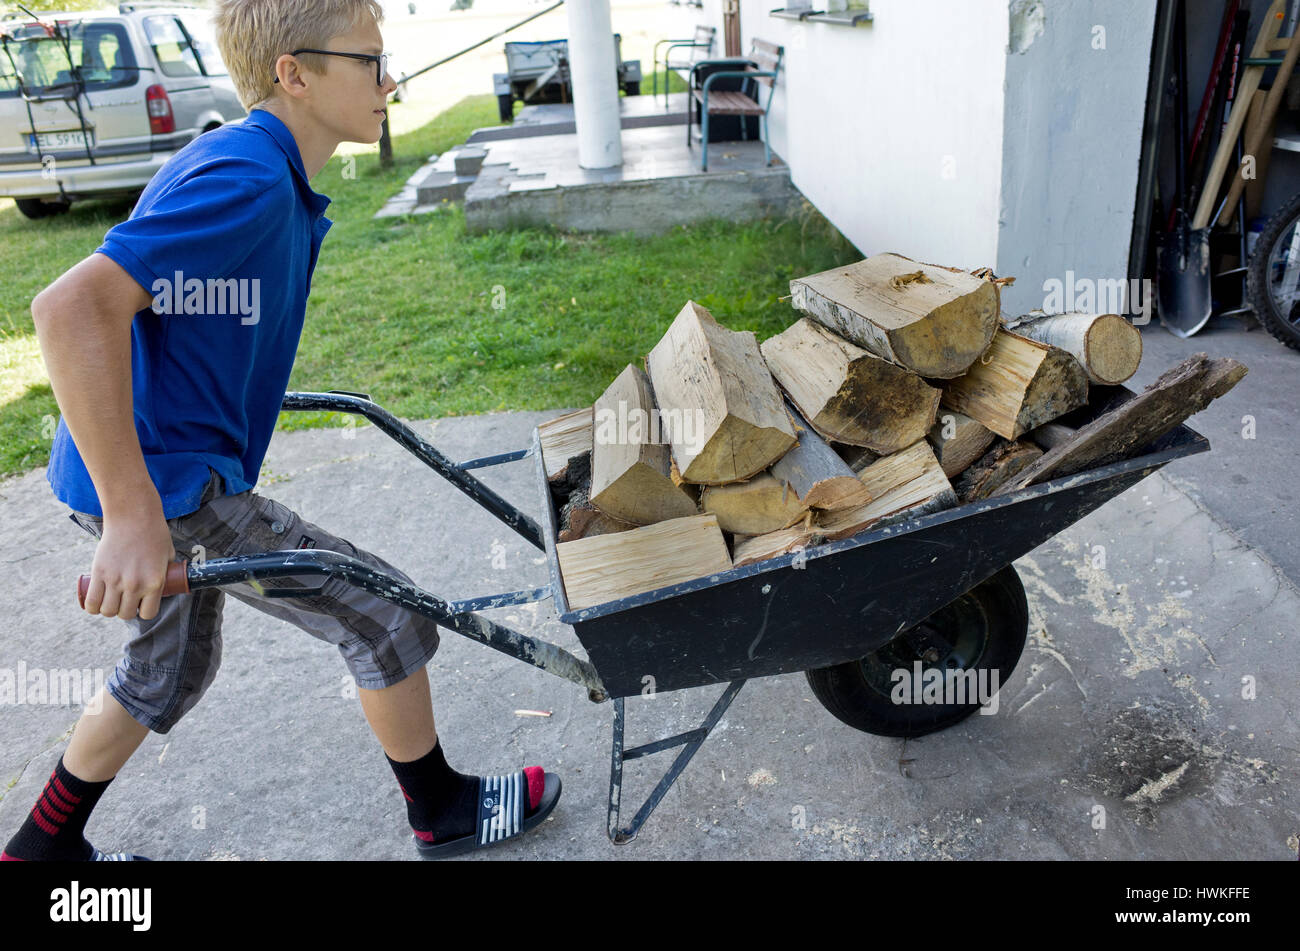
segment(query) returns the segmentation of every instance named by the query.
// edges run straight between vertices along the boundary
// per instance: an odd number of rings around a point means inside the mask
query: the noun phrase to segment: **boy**
[[[65,752],[32,812],[0,855],[5,860],[124,860],[135,855],[100,853],[83,836],[86,821],[101,795],[150,730],[164,734],[199,701],[219,668],[222,589],[160,598],[167,564],[201,544],[208,558],[306,546],[338,551],[400,575],[392,566],[252,491],[277,419],[303,324],[311,276],[329,221],[322,216],[330,201],[308,185],[343,141],[377,143],[394,82],[386,71],[379,4],[371,0],[217,0],[217,41],[249,116],[244,122],[205,134],[180,152],[153,179],[128,220],[109,231],[101,248],[37,296],[31,309],[61,415],[47,476],[77,525],[99,538],[85,610],[130,621],[135,630],[113,675],[79,721]],[[269,600],[245,585],[228,593],[338,646],[356,682],[363,710],[398,779],[420,856],[437,859],[515,836],[541,822],[556,804],[560,779],[536,766],[493,780],[464,776],[448,766],[435,730],[426,665],[439,643],[435,624],[344,584],[331,581],[319,596]],[[215,309],[211,289],[214,285],[227,291]]]

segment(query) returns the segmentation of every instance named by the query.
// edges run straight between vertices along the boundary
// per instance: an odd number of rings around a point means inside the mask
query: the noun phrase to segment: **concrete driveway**
[[[1170,465],[1017,562],[1031,605],[1030,643],[993,716],[975,716],[946,732],[909,742],[866,735],[839,723],[816,702],[802,674],[751,680],[635,842],[616,848],[604,836],[612,707],[589,703],[583,691],[449,632],[430,666],[439,729],[452,766],[469,773],[541,764],[564,775],[565,793],[553,817],[532,834],[469,859],[915,858],[1284,859],[1297,854],[1300,736],[1295,584],[1294,505],[1286,492],[1295,463],[1295,383],[1300,357],[1263,335],[1226,328],[1185,343],[1150,327],[1141,385],[1195,349],[1239,355],[1253,371],[1238,389],[1192,421],[1215,451]],[[202,704],[166,737],[151,735],[99,804],[87,834],[100,849],[129,849],[159,859],[413,859],[401,796],[332,649],[231,599],[225,612],[225,667]],[[435,594],[457,599],[545,584],[545,559],[372,427],[277,435],[259,489],[390,560]],[[0,671],[75,669],[106,677],[117,660],[126,625],[79,613],[72,585],[93,558],[93,541],[68,520],[39,470],[0,485],[0,597],[9,607],[0,637]],[[0,706],[0,842],[17,829],[65,745],[79,709],[45,702]],[[524,447],[533,426],[561,411],[418,422],[415,426],[454,459]],[[701,719],[721,687],[629,699],[629,746],[690,728]],[[581,651],[547,603],[491,615],[519,629]],[[538,507],[530,462],[489,471],[484,480],[535,515]],[[623,791],[626,817],[648,793],[671,753],[629,764]],[[1256,441],[1240,436],[1244,414],[1257,416]],[[517,710],[552,711],[549,719],[515,715]]]

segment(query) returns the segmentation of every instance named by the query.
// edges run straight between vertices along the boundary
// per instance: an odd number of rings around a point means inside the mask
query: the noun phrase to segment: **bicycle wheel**
[[[1248,297],[1256,316],[1267,331],[1289,347],[1300,350],[1300,194],[1296,194],[1266,224],[1251,256],[1248,271]]]

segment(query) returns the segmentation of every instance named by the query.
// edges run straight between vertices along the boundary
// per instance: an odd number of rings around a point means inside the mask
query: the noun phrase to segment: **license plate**
[[[94,146],[93,132],[69,131],[43,133],[28,136],[29,148],[33,151],[51,151],[71,149],[83,149]]]

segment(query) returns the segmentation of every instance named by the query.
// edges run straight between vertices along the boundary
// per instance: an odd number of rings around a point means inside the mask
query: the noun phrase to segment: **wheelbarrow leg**
[[[742,679],[730,683],[699,728],[626,750],[623,745],[625,720],[624,698],[614,699],[613,741],[612,748],[610,790],[607,825],[607,834],[612,844],[621,845],[631,841],[680,775],[721,718],[746,681]],[[627,827],[619,827],[624,762],[678,746],[683,746],[669,770],[663,776],[649,797],[639,809]]]

